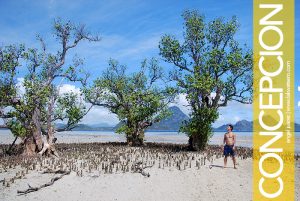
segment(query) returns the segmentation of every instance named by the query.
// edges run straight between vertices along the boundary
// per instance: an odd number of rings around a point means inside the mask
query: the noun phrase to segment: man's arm
[[[236,144],[236,134],[233,134],[233,143],[234,147],[233,145],[234,148]]]

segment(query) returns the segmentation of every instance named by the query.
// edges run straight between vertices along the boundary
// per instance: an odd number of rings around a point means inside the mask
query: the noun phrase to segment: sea
[[[65,131],[67,132],[55,133],[59,143],[79,143],[102,142],[125,142],[126,140],[125,136],[121,134],[117,134],[111,131]],[[173,132],[158,131],[154,132],[145,132],[145,141],[148,142],[168,143],[179,144],[184,144],[188,142],[188,137],[183,133]],[[236,146],[252,147],[252,143],[253,133],[251,132],[235,132],[237,139]],[[14,139],[14,137],[9,130],[5,130],[1,129],[0,132],[0,144],[10,144]],[[209,142],[209,144],[214,145],[222,145],[223,142],[224,132],[214,132],[212,137]],[[300,153],[300,132],[295,132],[295,152]]]

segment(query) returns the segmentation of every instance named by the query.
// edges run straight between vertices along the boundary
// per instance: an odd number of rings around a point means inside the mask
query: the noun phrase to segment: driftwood
[[[144,166],[144,168],[142,162],[137,162],[136,164],[135,162],[135,167],[133,173],[139,173],[146,177],[150,177],[150,174],[144,171],[144,169],[153,167],[153,165],[151,166]]]
[[[67,172],[68,171],[62,170],[58,169],[60,170],[54,170],[49,169],[45,170],[42,174],[63,174]]]
[[[51,181],[38,187],[33,187],[28,184],[29,188],[28,189],[23,191],[19,190],[16,192],[20,195],[23,195],[33,192],[37,191],[48,186],[50,186],[54,184],[54,182],[62,178],[63,176],[71,174],[70,173],[70,171],[63,171],[60,170],[56,171],[50,171],[52,172],[48,171],[49,172],[45,171],[44,173],[53,173],[57,174],[61,173],[61,175],[53,178],[52,177]]]

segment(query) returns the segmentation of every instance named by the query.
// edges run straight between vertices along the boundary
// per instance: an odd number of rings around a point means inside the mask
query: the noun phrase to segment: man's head
[[[230,132],[234,129],[233,128],[232,124],[229,124],[227,128],[227,131]]]

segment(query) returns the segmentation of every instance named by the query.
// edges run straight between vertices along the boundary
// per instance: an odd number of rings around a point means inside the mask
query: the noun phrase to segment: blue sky
[[[131,71],[135,70],[143,59],[154,57],[160,58],[158,54],[158,42],[163,34],[170,33],[181,39],[182,35],[182,22],[181,14],[184,9],[197,9],[206,16],[207,20],[222,16],[228,19],[235,14],[241,23],[241,27],[236,37],[242,44],[245,43],[250,47],[252,46],[252,0],[233,0],[223,1],[219,0],[177,1],[172,0],[162,1],[155,0],[151,1],[147,1],[129,0],[125,1],[119,0],[48,0],[41,1],[27,0],[0,0],[0,45],[5,45],[15,43],[25,43],[27,47],[38,46],[38,42],[34,39],[37,33],[44,37],[50,50],[55,50],[56,44],[52,37],[51,30],[51,24],[56,17],[72,20],[73,22],[86,24],[91,31],[98,34],[102,37],[102,41],[98,43],[86,43],[80,44],[78,48],[70,53],[72,55],[76,54],[85,59],[85,66],[92,75],[92,79],[99,75],[103,69],[107,67],[107,61],[111,58],[119,60],[121,64],[126,64]],[[220,125],[224,123],[234,123],[239,120],[243,119],[252,120],[252,106],[233,103],[230,103],[228,108],[222,108],[220,117],[215,125]],[[106,110],[102,108],[96,108],[82,121],[93,123],[97,123],[99,119],[103,119],[105,123],[112,124],[117,122],[116,117],[108,114]],[[295,77],[296,81],[295,86],[300,85],[300,70],[298,67]],[[170,65],[160,62],[167,70],[170,69]],[[66,88],[74,88],[77,86],[66,85]],[[297,92],[296,101],[300,100],[300,96]],[[296,49],[299,49],[299,42],[297,42]],[[298,25],[296,33],[300,33]],[[299,61],[299,53],[295,58]],[[299,0],[296,7],[299,8]],[[299,21],[299,15],[295,18]],[[300,113],[299,107],[296,113]],[[300,119],[299,115],[295,118]],[[180,99],[179,103],[184,101]],[[300,39],[298,35],[297,41]]]

